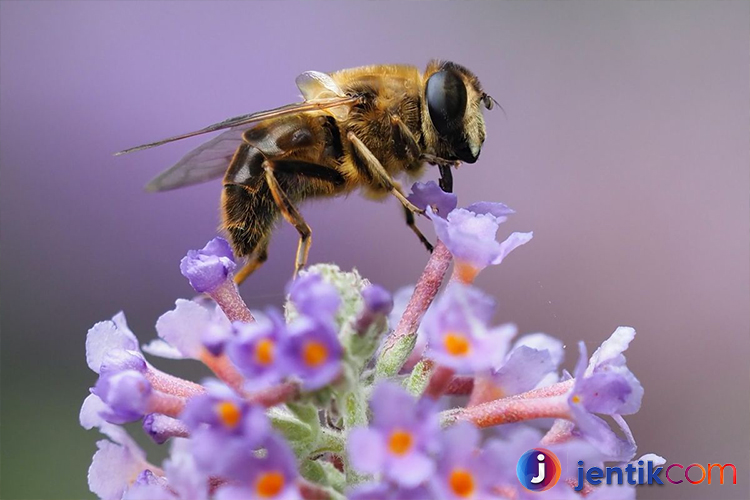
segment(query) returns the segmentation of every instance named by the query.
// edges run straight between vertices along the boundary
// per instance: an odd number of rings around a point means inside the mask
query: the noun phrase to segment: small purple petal
[[[118,313],[112,321],[105,321],[95,324],[88,332],[86,339],[86,358],[89,368],[95,372],[99,373],[101,363],[106,355],[115,350],[127,350],[138,351],[138,342],[135,336],[127,327],[122,313]]]
[[[414,183],[412,187],[412,192],[407,198],[410,202],[424,211],[428,206],[432,208],[434,214],[444,219],[457,205],[457,195],[443,191],[435,181],[430,181],[425,183],[419,182]]]
[[[368,310],[375,314],[382,314],[386,315],[390,313],[393,308],[394,304],[393,298],[387,290],[378,285],[370,285],[361,291],[365,306]]]
[[[181,352],[184,357],[199,359],[204,349],[203,338],[211,328],[217,327],[229,330],[230,324],[226,316],[211,311],[192,301],[177,299],[175,309],[165,313],[157,320],[156,327],[158,336]]]
[[[535,388],[540,381],[548,374],[557,370],[547,350],[538,350],[525,346],[519,346],[511,351],[506,360],[493,375],[493,381],[502,391],[505,396],[518,394]]]
[[[190,250],[180,263],[180,271],[189,281],[192,287],[199,293],[210,292],[226,281],[228,277],[234,270],[236,266],[229,243],[222,238],[213,238],[202,250]]]
[[[88,473],[88,482],[90,490],[104,500],[119,500],[130,484],[135,481],[146,466],[144,456],[125,446],[106,440],[99,440],[97,444],[98,450],[94,455]]]
[[[425,454],[421,453],[411,453],[400,459],[391,460],[387,469],[387,475],[399,484],[407,488],[412,488],[416,487],[424,482],[432,476],[435,470],[435,464],[433,460]]]
[[[288,293],[292,302],[300,313],[310,316],[327,317],[332,317],[338,310],[340,303],[340,298],[338,292],[334,286],[326,282],[320,274],[316,272],[304,272],[288,286]]]
[[[515,213],[515,211],[503,203],[495,202],[477,202],[466,207],[466,210],[479,214],[489,214],[499,219]]]
[[[384,443],[380,434],[375,430],[368,428],[354,428],[349,435],[347,445],[349,459],[353,467],[360,472],[367,474],[375,474],[379,472],[383,469],[386,458],[386,453]]]
[[[100,366],[100,374],[110,373],[128,370],[133,370],[142,373],[147,372],[147,364],[141,353],[137,351],[129,351],[117,349],[109,352],[104,358]]]
[[[102,374],[91,392],[97,396],[107,405],[108,409],[101,413],[102,417],[109,422],[119,424],[139,420],[147,411],[149,398],[152,392],[151,385],[141,373],[131,370],[119,372]]]
[[[590,359],[589,365],[586,371],[586,375],[590,375],[598,368],[609,365],[621,366],[625,364],[625,359],[622,354],[628,347],[634,338],[636,333],[634,329],[629,327],[618,327],[608,339],[604,341],[600,347],[593,353]]]
[[[155,339],[141,347],[142,351],[151,355],[168,359],[187,359],[178,349],[161,339]]]
[[[499,252],[491,262],[494,265],[500,264],[513,250],[529,242],[533,237],[533,232],[528,232],[524,233],[518,232],[513,232],[509,237],[500,244]]]
[[[564,358],[564,347],[563,342],[549,335],[542,333],[534,333],[521,336],[514,344],[514,349],[521,346],[526,346],[538,350],[545,350],[549,352],[552,362],[557,370]]]

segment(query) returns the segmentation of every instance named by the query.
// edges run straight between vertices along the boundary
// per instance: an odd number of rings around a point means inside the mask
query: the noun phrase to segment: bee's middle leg
[[[299,271],[305,267],[310,249],[312,232],[309,226],[282,188],[274,174],[274,162],[267,160],[263,162],[263,168],[265,172],[265,177],[273,198],[282,214],[284,218],[296,228],[300,236],[295,263],[294,277],[296,277]]]
[[[406,222],[407,226],[414,232],[422,243],[427,249],[431,254],[434,248],[433,246],[416,225],[415,220],[414,213],[409,210],[408,208],[404,207]]]

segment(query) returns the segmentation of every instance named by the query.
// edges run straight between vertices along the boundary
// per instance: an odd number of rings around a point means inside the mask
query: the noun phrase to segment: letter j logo
[[[559,480],[561,473],[561,465],[559,460],[554,453],[546,449],[540,448],[535,448],[528,451],[521,456],[517,464],[517,476],[521,484],[527,489],[534,492],[540,492],[545,491],[553,487]]]

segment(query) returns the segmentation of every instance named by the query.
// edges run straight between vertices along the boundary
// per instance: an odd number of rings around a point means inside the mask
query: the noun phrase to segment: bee
[[[145,149],[201,134],[229,129],[188,153],[172,167],[155,177],[146,187],[152,191],[165,191],[211,180],[223,176],[223,188],[221,196],[222,228],[228,235],[236,254],[246,259],[245,265],[234,277],[239,284],[267,260],[270,235],[275,224],[282,216],[300,233],[293,274],[305,267],[311,243],[311,230],[298,209],[299,203],[307,199],[343,195],[359,189],[369,198],[381,199],[392,194],[403,205],[407,224],[430,252],[432,246],[415,224],[415,215],[424,213],[408,200],[395,177],[403,174],[417,179],[429,164],[439,166],[441,189],[452,192],[452,168],[461,162],[474,163],[478,159],[486,134],[482,108],[491,109],[496,101],[483,91],[478,78],[466,68],[453,62],[432,60],[423,72],[409,65],[373,65],[326,73],[311,71],[303,73],[295,80],[304,101],[269,110],[231,118],[199,130],[121,151],[117,155]]]

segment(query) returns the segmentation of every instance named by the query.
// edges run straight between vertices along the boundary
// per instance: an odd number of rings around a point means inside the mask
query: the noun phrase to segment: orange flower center
[[[465,334],[458,332],[451,331],[446,334],[444,338],[444,344],[447,351],[451,355],[460,357],[465,356],[470,352],[470,343]]]
[[[272,363],[274,359],[275,349],[275,343],[270,339],[262,339],[256,344],[255,351],[255,359],[259,364],[264,365],[268,365]]]
[[[465,498],[471,496],[474,492],[475,488],[474,477],[467,469],[457,468],[451,472],[449,479],[450,488],[457,496]]]
[[[456,276],[461,283],[468,284],[472,284],[479,273],[481,269],[475,268],[472,264],[462,261],[456,260],[455,267],[455,271]]]
[[[262,498],[271,498],[277,496],[282,490],[284,488],[285,482],[284,476],[279,471],[269,471],[261,474],[256,483],[256,493]]]
[[[392,453],[396,455],[404,455],[411,449],[413,440],[410,432],[398,429],[391,433],[389,441],[389,448]]]
[[[232,428],[236,427],[241,418],[241,412],[239,408],[235,403],[228,401],[223,401],[216,406],[216,411],[220,419],[225,426]]]
[[[576,404],[580,403],[582,399],[579,395],[574,395],[572,398],[572,402]]]
[[[302,353],[304,362],[309,366],[316,367],[325,362],[328,357],[328,349],[323,343],[316,341],[308,341],[305,345]]]

